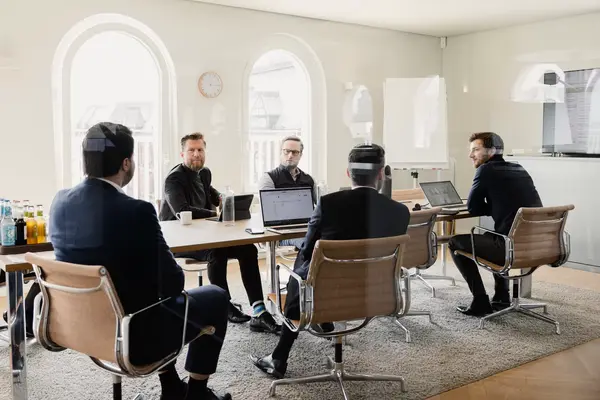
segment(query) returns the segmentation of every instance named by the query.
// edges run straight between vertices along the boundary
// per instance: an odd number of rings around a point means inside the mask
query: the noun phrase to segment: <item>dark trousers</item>
[[[226,333],[229,300],[225,291],[215,285],[206,285],[188,291],[188,314],[185,343],[189,345],[185,366],[186,370],[191,373],[207,375],[213,374],[216,370],[219,357]],[[134,364],[146,364],[159,360],[181,345],[185,306],[184,296],[180,295],[165,304],[150,315],[146,316],[137,324],[132,320],[131,338],[140,335],[141,340],[131,340],[131,359]],[[198,336],[203,327],[211,326],[215,328],[214,334]]]
[[[468,253],[472,253],[472,249],[471,236],[467,234],[453,236],[449,242],[449,247],[455,264],[458,269],[467,283],[474,297],[483,296],[487,294],[480,275],[479,268],[473,260],[460,255],[454,255],[454,250],[461,250]],[[491,234],[485,234],[481,235],[475,235],[474,239],[476,255],[498,265],[504,265],[505,261],[505,247],[504,240]],[[509,285],[507,280],[494,273],[495,287],[495,297],[503,299],[509,298]]]
[[[254,245],[243,245],[237,246],[183,253],[178,253],[177,257],[187,257],[202,261],[208,261],[208,276],[211,283],[224,289],[231,300],[230,293],[227,282],[227,263],[228,259],[237,259],[239,263],[242,281],[244,285],[249,301],[251,305],[258,301],[263,301],[262,283],[258,263],[258,251]]]
[[[287,285],[287,294],[284,315],[291,320],[300,320],[300,307],[299,286],[297,281],[291,276]],[[283,323],[280,339],[273,353],[273,358],[283,362],[287,362],[288,357],[294,343],[300,333],[292,331]]]

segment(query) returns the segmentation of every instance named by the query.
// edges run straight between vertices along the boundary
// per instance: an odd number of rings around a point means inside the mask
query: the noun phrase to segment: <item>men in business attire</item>
[[[105,122],[94,125],[89,129],[83,142],[83,162],[86,179],[74,188],[60,191],[52,203],[50,214],[50,237],[56,257],[60,261],[89,265],[102,265],[108,270],[126,314],[138,311],[162,299],[172,298],[162,306],[140,314],[138,321],[133,321],[130,334],[131,359],[134,364],[143,364],[157,361],[180,346],[184,311],[184,275],[165,242],[153,204],[126,196],[122,189],[132,180],[135,169],[133,157],[134,141],[130,130],[122,125]],[[232,399],[229,394],[218,396],[206,385],[209,376],[215,372],[226,332],[228,300],[224,289],[211,285],[190,290],[186,342],[190,343],[185,367],[191,373],[188,385],[181,381],[173,363],[159,373],[162,390],[161,399],[188,400],[211,399]],[[203,326],[214,326],[215,335],[203,335],[196,339]]]
[[[522,207],[541,207],[542,203],[531,177],[521,165],[504,161],[503,155],[504,145],[500,136],[491,132],[473,133],[469,138],[470,146],[470,157],[476,170],[467,204],[469,213],[475,216],[491,216],[494,221],[494,231],[504,235],[508,234],[518,209]],[[510,305],[509,285],[506,279],[494,274],[495,292],[491,304],[484,286],[477,265],[471,259],[458,255],[454,255],[454,250],[461,250],[472,254],[471,235],[455,235],[448,243],[455,263],[468,285],[473,295],[471,306],[457,306],[458,310],[466,315],[481,316],[492,313],[494,309],[503,309]],[[503,237],[487,233],[474,236],[476,254],[498,265],[505,265],[505,244]]]
[[[160,217],[162,221],[176,219],[175,214],[184,211],[191,211],[193,219],[210,217],[216,215],[215,209],[220,203],[220,193],[211,185],[212,177],[210,170],[204,167],[206,155],[206,143],[204,137],[201,133],[194,133],[181,138],[181,150],[182,163],[174,167],[170,172],[165,181],[164,192],[164,199],[161,204]],[[193,258],[202,261],[208,261],[208,274],[210,282],[226,290],[229,297],[229,290],[227,282],[227,260],[235,257],[239,262],[242,280],[253,310],[252,318],[241,311],[239,307],[230,302],[228,316],[230,322],[239,323],[250,321],[250,327],[251,331],[277,333],[281,328],[266,309],[264,301],[261,278],[258,263],[258,253],[256,248],[253,244],[182,253],[177,256]]]
[[[406,234],[410,216],[408,208],[402,203],[396,202],[379,193],[376,189],[377,181],[382,179],[384,164],[384,149],[377,145],[360,145],[353,148],[349,155],[347,173],[352,182],[352,190],[341,191],[322,196],[311,218],[305,240],[294,265],[294,271],[304,279],[307,277],[313,251],[318,240],[348,240],[387,237]],[[277,378],[283,377],[286,371],[288,357],[293,344],[298,335],[283,325],[281,338],[273,353],[261,358],[252,357],[254,364],[260,369],[268,374]],[[297,281],[290,277],[285,308],[285,316],[293,320],[299,320],[299,290]],[[332,326],[320,326],[323,331],[333,330]]]
[[[281,163],[278,167],[268,172],[264,173],[259,182],[259,190],[288,188],[305,187],[310,187],[314,193],[315,189],[314,181],[312,177],[301,170],[298,166],[303,154],[304,145],[299,137],[295,136],[289,136],[283,139],[281,146],[281,153],[280,157]],[[294,246],[299,249],[303,241],[302,237],[297,239],[290,239],[281,241],[280,244],[286,246]]]

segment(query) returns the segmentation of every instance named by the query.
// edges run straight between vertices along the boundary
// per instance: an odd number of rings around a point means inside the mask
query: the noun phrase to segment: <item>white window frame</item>
[[[159,194],[163,179],[168,170],[173,153],[177,148],[176,139],[172,132],[177,132],[176,103],[177,96],[176,77],[174,63],[164,43],[152,29],[137,20],[120,14],[96,14],[77,23],[64,35],[55,52],[52,67],[52,82],[55,152],[56,185],[58,189],[70,187],[72,182],[71,169],[71,144],[73,128],[71,122],[71,88],[70,79],[73,59],[82,45],[92,37],[102,32],[115,31],[129,34],[146,46],[158,65],[160,87],[159,94],[157,135],[156,150],[157,174]]]

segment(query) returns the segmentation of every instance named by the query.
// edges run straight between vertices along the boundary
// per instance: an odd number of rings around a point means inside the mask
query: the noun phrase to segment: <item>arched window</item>
[[[303,142],[305,149],[311,149],[311,87],[310,78],[304,64],[291,52],[278,49],[266,52],[254,63],[248,81],[248,137],[249,153],[245,183],[246,191],[256,191],[258,181],[263,173],[277,167],[280,161],[280,144],[282,139],[287,136],[299,136]],[[311,150],[304,152],[299,167],[307,173],[311,174]]]
[[[81,142],[88,128],[100,121],[110,121],[128,126],[133,132],[135,141],[134,156],[136,167],[134,178],[124,189],[130,196],[153,202],[159,197],[163,174],[171,155],[173,138],[162,132],[176,132],[175,120],[175,75],[172,61],[160,39],[146,26],[131,18],[116,14],[99,14],[82,21],[71,29],[63,38],[56,52],[53,67],[53,84],[56,150],[59,188],[77,185],[83,178]]]

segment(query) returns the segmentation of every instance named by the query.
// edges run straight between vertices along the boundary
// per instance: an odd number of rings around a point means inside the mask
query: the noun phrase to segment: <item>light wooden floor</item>
[[[433,397],[427,400],[576,400],[600,400],[600,338],[587,343],[535,361]],[[533,288],[535,292],[535,281],[543,281],[571,286],[575,290],[579,288],[598,291],[600,300],[600,274],[566,268],[548,268],[539,269],[535,274]],[[194,273],[186,273],[186,287],[196,287],[198,276]],[[229,279],[240,279],[238,265],[229,265]],[[0,291],[0,310],[6,310],[6,299],[3,291]],[[264,261],[261,261],[261,273],[265,273]]]
[[[587,343],[555,354],[461,387],[430,398],[429,400],[513,400],[600,400],[600,338]],[[546,267],[535,272],[533,288],[535,292],[535,281],[542,281],[567,285],[575,289],[579,288],[598,291],[600,294],[600,274],[566,268],[555,268]]]

